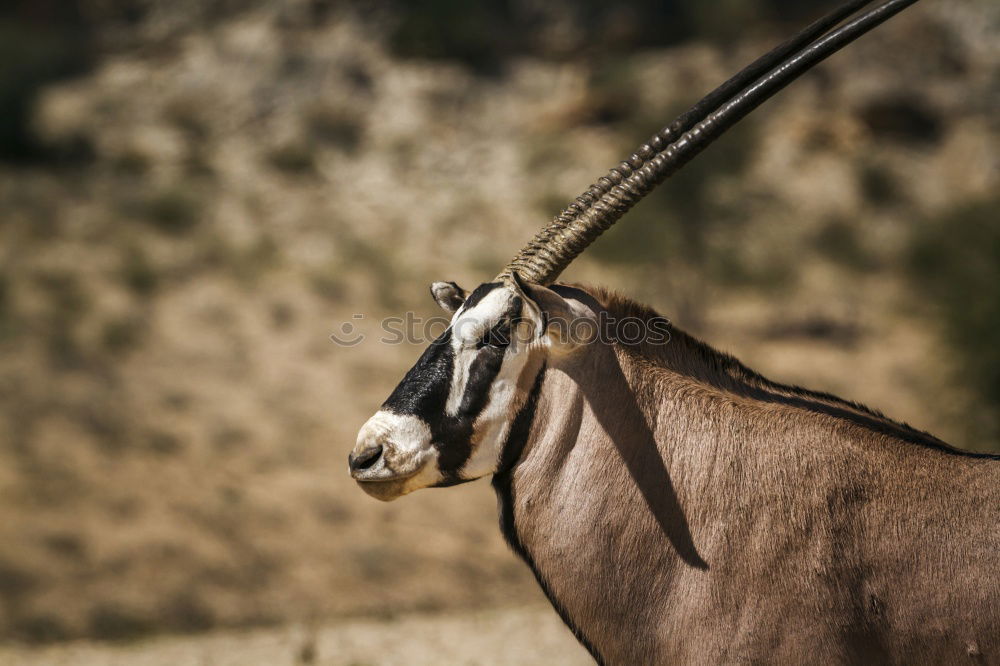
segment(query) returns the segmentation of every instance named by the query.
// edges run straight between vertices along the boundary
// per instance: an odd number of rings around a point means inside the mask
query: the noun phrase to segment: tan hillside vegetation
[[[489,278],[534,230],[642,139],[769,45],[787,26],[736,39],[647,44],[599,59],[572,45],[556,53],[514,52],[496,72],[398,50],[382,14],[345,6],[314,14],[260,3],[194,21],[181,2],[130,31],[117,25],[103,37],[111,45],[82,72],[44,85],[32,103],[30,127],[41,143],[74,159],[3,161],[0,172],[0,637],[30,641],[133,637],[151,633],[542,603],[531,573],[508,551],[497,530],[494,497],[486,482],[418,494],[384,506],[361,493],[346,474],[346,458],[359,426],[385,398],[423,347],[379,343],[384,316],[438,316],[427,292],[428,281],[447,278],[468,287]],[[619,288],[770,377],[857,399],[961,446],[996,449],[1000,362],[987,334],[998,315],[996,246],[998,162],[996,7],[983,2],[921,3],[794,84],[637,208],[564,277]],[[369,337],[354,347],[338,346],[329,339],[348,322]]]

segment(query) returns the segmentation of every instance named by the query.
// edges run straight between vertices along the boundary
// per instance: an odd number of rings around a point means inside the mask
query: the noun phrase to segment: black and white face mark
[[[536,301],[539,296],[557,306],[563,299],[546,288],[525,285],[517,280],[482,284],[469,294],[452,282],[436,282],[430,288],[435,301],[454,316],[448,329],[429,346],[375,415],[363,425],[349,460],[352,475],[367,492],[380,499],[389,500],[423,487],[456,485],[494,472],[515,416],[528,397],[551,342],[546,335],[547,314]]]

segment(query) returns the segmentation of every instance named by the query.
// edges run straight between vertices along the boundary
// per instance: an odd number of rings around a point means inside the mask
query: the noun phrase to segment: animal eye
[[[504,331],[494,327],[486,332],[482,338],[477,343],[477,348],[490,347],[499,349],[503,349],[509,346],[509,335]]]

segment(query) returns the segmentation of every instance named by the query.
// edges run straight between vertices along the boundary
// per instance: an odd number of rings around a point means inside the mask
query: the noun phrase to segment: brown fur
[[[600,660],[610,664],[831,663],[1000,663],[1000,461],[988,456],[972,456],[857,404],[771,382],[676,329],[667,345],[590,345],[569,357],[550,359],[525,447],[500,498],[513,515],[511,539],[533,567],[556,606]],[[614,315],[653,316],[652,311],[600,290],[587,290]]]

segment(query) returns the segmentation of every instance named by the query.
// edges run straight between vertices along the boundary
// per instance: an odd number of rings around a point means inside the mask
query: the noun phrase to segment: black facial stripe
[[[454,353],[451,347],[451,329],[449,328],[429,346],[382,405],[383,409],[398,414],[410,414],[425,418],[429,415],[444,412],[454,367]]]
[[[496,346],[488,345],[480,347],[476,357],[470,365],[468,378],[459,409],[459,415],[475,419],[485,407],[488,401],[490,388],[499,373],[512,336],[512,326],[514,321],[519,318],[523,302],[519,296],[515,296],[503,317],[486,335],[504,343]]]
[[[431,432],[433,445],[438,449],[438,466],[445,479],[439,485],[453,485],[460,482],[459,472],[468,461],[472,453],[473,424],[488,404],[491,387],[502,367],[507,347],[494,344],[479,345],[469,366],[467,380],[455,415],[447,415],[445,411],[455,372],[455,353],[452,347],[452,329],[450,328],[428,347],[383,405],[383,409],[392,413],[416,416],[427,424]],[[504,315],[485,336],[510,342],[512,321],[519,319],[523,303],[521,297],[515,297]],[[502,283],[490,283],[478,286],[465,302],[465,308],[473,307]]]
[[[493,347],[483,347],[470,365],[468,379],[458,412],[459,416],[467,416],[474,419],[485,407],[488,400],[490,387],[500,371],[505,353],[504,349]]]
[[[471,439],[473,432],[473,426],[474,418],[465,417],[461,415],[454,417],[446,416],[443,411],[428,420],[432,433],[433,443],[438,450],[438,466],[446,480],[458,480],[458,471],[465,465],[472,453]]]
[[[507,339],[510,340],[514,331],[514,327],[522,320],[523,304],[523,299],[519,296],[515,296],[512,301],[507,313],[506,319],[507,333]]]
[[[476,348],[480,349],[487,346],[498,348],[505,348],[509,346],[510,340],[510,328],[509,321],[504,320],[499,323],[487,331],[477,343]]]
[[[493,282],[491,283],[484,283],[479,286],[468,296],[463,305],[466,310],[470,309],[480,302],[484,297],[503,284],[499,282]]]
[[[460,481],[458,473],[467,462],[472,452],[472,440],[474,422],[488,402],[490,388],[502,365],[505,350],[492,347],[485,347],[478,351],[469,368],[469,374],[457,414],[451,417],[440,412],[432,422],[431,429],[439,449],[438,466],[445,478],[445,485],[453,485]]]
[[[438,450],[438,465],[447,480],[458,481],[457,473],[470,457],[474,421],[486,404],[489,388],[502,363],[503,349],[484,348],[470,366],[469,377],[458,414],[450,417],[445,412],[454,372],[454,351],[451,346],[451,328],[428,347],[382,406],[384,410],[398,414],[414,415],[426,422],[431,432],[433,443]]]

